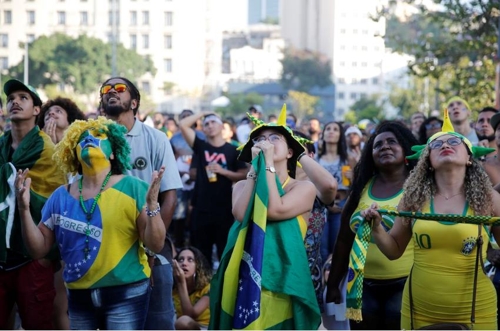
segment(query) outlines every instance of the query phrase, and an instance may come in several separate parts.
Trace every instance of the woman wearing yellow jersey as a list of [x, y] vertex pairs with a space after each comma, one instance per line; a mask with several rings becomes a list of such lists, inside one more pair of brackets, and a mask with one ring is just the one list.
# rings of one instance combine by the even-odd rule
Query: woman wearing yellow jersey
[[[409, 129], [397, 122], [386, 122], [379, 125], [364, 147], [360, 160], [354, 170], [354, 178], [347, 201], [342, 213], [340, 231], [333, 255], [330, 274], [327, 285], [327, 294], [326, 301], [339, 303], [344, 294], [340, 293], [340, 284], [348, 269], [349, 257], [357, 229], [361, 219], [360, 212], [376, 202], [391, 210], [395, 210], [401, 198], [403, 185], [405, 181], [416, 162], [405, 162], [405, 155], [411, 152], [411, 147], [418, 142]], [[413, 260], [412, 247], [407, 251], [399, 261], [391, 261], [384, 256], [372, 241], [367, 249], [362, 290], [362, 307], [356, 307], [356, 311], [361, 309], [362, 321], [358, 322], [351, 322], [351, 329], [399, 329], [401, 300], [404, 283], [410, 271]], [[388, 231], [393, 227], [394, 217], [385, 217], [382, 222], [384, 231]], [[353, 281], [352, 265], [348, 272], [349, 282]]]
[[[461, 224], [445, 221], [429, 221], [401, 218], [396, 218], [395, 225], [389, 234], [382, 229], [380, 215], [377, 211], [379, 206], [375, 204], [362, 212], [362, 216], [373, 221], [372, 235], [381, 251], [392, 260], [400, 258], [409, 244], [414, 247], [414, 266], [405, 286], [402, 305], [402, 320], [401, 327], [405, 329], [425, 327], [440, 323], [460, 323], [476, 329], [497, 329], [496, 310], [496, 294], [492, 283], [483, 272], [481, 267], [475, 269], [476, 263], [480, 264], [480, 255], [477, 248], [480, 233], [485, 244], [488, 242], [488, 228], [473, 224]], [[425, 213], [500, 216], [500, 195], [492, 189], [488, 177], [480, 165], [474, 158], [489, 153], [488, 149], [473, 146], [467, 138], [455, 132], [445, 112], [443, 130], [430, 137], [426, 145], [413, 148], [417, 153], [409, 158], [420, 158], [414, 171], [407, 180], [403, 197], [398, 207], [400, 211], [420, 211]], [[497, 243], [500, 238], [500, 228], [493, 226], [492, 231]], [[485, 257], [487, 244], [480, 249]]]

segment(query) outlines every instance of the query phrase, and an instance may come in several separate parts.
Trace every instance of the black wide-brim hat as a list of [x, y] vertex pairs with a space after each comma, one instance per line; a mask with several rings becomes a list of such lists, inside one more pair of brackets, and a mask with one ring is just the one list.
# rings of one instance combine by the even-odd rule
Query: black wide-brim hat
[[288, 161], [288, 165], [290, 176], [295, 177], [295, 172], [299, 155], [305, 151], [304, 145], [311, 142], [308, 140], [294, 135], [292, 130], [286, 125], [286, 104], [284, 104], [280, 114], [276, 123], [266, 123], [247, 113], [247, 115], [255, 125], [254, 129], [250, 133], [248, 140], [245, 144], [239, 147], [240, 152], [238, 159], [245, 162], [250, 163], [252, 159], [252, 154], [251, 149], [254, 145], [253, 140], [255, 138], [264, 130], [272, 130], [276, 131], [285, 137], [288, 147], [293, 150], [293, 156]]

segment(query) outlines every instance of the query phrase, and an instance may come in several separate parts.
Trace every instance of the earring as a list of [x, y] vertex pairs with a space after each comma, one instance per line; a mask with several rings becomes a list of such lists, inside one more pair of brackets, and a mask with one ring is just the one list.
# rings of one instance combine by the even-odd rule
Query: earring
[[409, 166], [409, 162], [408, 159], [405, 158], [405, 166]]
[[193, 279], [196, 279], [196, 273], [193, 274]]
[[466, 165], [469, 166], [473, 165], [472, 164], [472, 161], [468, 160], [470, 161], [467, 161]]
[[428, 169], [431, 173], [432, 171], [433, 173], [434, 169], [433, 167], [429, 167]]

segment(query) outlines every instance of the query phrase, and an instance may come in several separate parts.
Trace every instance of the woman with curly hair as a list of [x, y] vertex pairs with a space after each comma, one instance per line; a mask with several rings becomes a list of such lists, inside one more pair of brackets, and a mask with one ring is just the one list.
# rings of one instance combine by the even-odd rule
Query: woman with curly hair
[[[69, 98], [57, 97], [56, 99], [47, 101], [42, 105], [40, 113], [38, 117], [37, 124], [51, 139], [54, 144], [57, 144], [62, 138], [66, 129], [76, 120], [85, 120], [85, 115], [73, 101]], [[69, 329], [70, 327], [67, 311], [68, 311], [66, 290], [62, 275], [62, 267], [54, 275], [55, 280], [54, 282], [56, 289], [56, 297], [54, 301], [54, 325], [55, 329]], [[68, 182], [71, 183], [76, 179], [68, 173]], [[62, 266], [65, 263], [61, 262]]]
[[[414, 166], [416, 162], [405, 162], [405, 155], [411, 152], [411, 147], [417, 143], [416, 139], [407, 127], [398, 122], [392, 121], [381, 123], [377, 128], [364, 147], [361, 157], [354, 170], [354, 179], [350, 189], [348, 198], [343, 210], [341, 218], [341, 226], [337, 242], [333, 254], [331, 269], [328, 281], [326, 302], [340, 303], [345, 294], [341, 292], [340, 288], [349, 265], [349, 270], [351, 277], [353, 266], [348, 262], [357, 229], [362, 219], [360, 212], [367, 208], [374, 202], [378, 202], [387, 209], [395, 210], [403, 193], [403, 185]], [[351, 323], [351, 329], [399, 329], [401, 297], [404, 284], [413, 263], [413, 247], [409, 248], [398, 261], [391, 261], [382, 254], [375, 244], [371, 242], [368, 246], [364, 268], [364, 278], [360, 282], [362, 289], [358, 306], [353, 308], [354, 313], [350, 317], [359, 321], [362, 313], [362, 321], [358, 323]], [[384, 217], [383, 223], [385, 231], [389, 231], [393, 227], [394, 217]], [[354, 281], [350, 276], [349, 282]]]
[[211, 269], [204, 255], [197, 248], [189, 246], [181, 249], [173, 262], [173, 270], [175, 282], [173, 294], [174, 306], [178, 317], [175, 323], [175, 330], [198, 330], [207, 328], [210, 318], [209, 300], [210, 284], [212, 273]]
[[[381, 217], [376, 204], [362, 212], [362, 217], [372, 221], [372, 235], [381, 251], [391, 260], [399, 259], [410, 246], [414, 249], [414, 265], [406, 284], [402, 304], [402, 320], [401, 327], [405, 329], [426, 327], [435, 329], [437, 323], [460, 323], [476, 329], [497, 329], [496, 294], [492, 283], [479, 266], [482, 262], [480, 256], [486, 254], [487, 245], [481, 245], [483, 241], [487, 244], [490, 229], [483, 225], [452, 222], [448, 214], [458, 214], [471, 219], [476, 215], [493, 216], [500, 216], [500, 194], [492, 189], [488, 176], [475, 158], [490, 152], [491, 149], [473, 146], [467, 138], [455, 132], [445, 112], [443, 130], [430, 137], [426, 145], [413, 147], [416, 154], [407, 158], [420, 158], [417, 165], [405, 184], [405, 192], [398, 207], [400, 211], [431, 213], [442, 216], [440, 221], [431, 221], [397, 217], [393, 229], [388, 234], [381, 225]], [[497, 241], [500, 239], [500, 228], [494, 226], [491, 231]]]
[[37, 259], [46, 255], [54, 244], [58, 247], [65, 265], [63, 277], [67, 287], [70, 324], [71, 329], [143, 329], [148, 307], [150, 288], [149, 278], [151, 273], [144, 246], [158, 253], [163, 247], [166, 229], [159, 213], [160, 208], [157, 202], [160, 183], [164, 168], [153, 173], [150, 187], [146, 182], [123, 174], [131, 166], [128, 157], [130, 149], [124, 137], [126, 128], [102, 117], [96, 120], [76, 121], [68, 128], [63, 139], [57, 146], [53, 157], [63, 172], [82, 173], [80, 179], [75, 183], [59, 187], [48, 199], [42, 210], [42, 218], [37, 228], [31, 217], [29, 191], [31, 180], [27, 177], [28, 169], [19, 172], [15, 182], [24, 242], [32, 258]]
[[73, 101], [68, 98], [58, 97], [53, 100], [49, 100], [42, 105], [40, 115], [39, 113], [37, 124], [43, 132], [49, 135], [54, 144], [57, 144], [62, 138], [65, 130], [76, 120], [85, 120], [85, 115]]

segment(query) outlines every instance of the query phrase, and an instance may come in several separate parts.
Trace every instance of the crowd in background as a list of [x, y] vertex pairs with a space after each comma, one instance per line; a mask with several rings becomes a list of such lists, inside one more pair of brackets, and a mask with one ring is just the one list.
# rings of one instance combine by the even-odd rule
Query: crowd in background
[[[327, 302], [340, 302], [352, 247], [356, 245], [355, 234], [367, 214], [375, 220], [377, 205], [384, 209], [436, 210], [444, 214], [458, 213], [494, 216], [500, 182], [500, 112], [492, 107], [473, 109], [463, 98], [451, 97], [445, 105], [452, 127], [444, 130], [442, 113], [434, 113], [429, 117], [417, 111], [405, 120], [377, 122], [366, 120], [357, 124], [334, 121], [323, 123], [317, 118], [298, 118], [290, 112], [281, 120], [282, 113], [270, 113], [258, 105], [251, 105], [237, 118], [186, 109], [177, 115], [156, 112], [143, 117], [139, 111], [140, 95], [132, 82], [122, 77], [113, 77], [101, 85], [99, 111], [84, 114], [72, 100], [61, 97], [43, 102], [34, 88], [14, 80], [7, 82], [3, 89], [7, 97], [0, 124], [1, 197], [9, 207], [2, 209], [2, 253], [0, 257], [0, 326], [43, 329], [96, 328], [196, 329], [207, 328], [211, 322], [211, 276], [232, 253], [229, 249], [236, 222], [243, 221], [249, 199], [245, 194], [260, 175], [252, 162], [261, 151], [275, 166], [265, 168], [280, 180], [274, 194], [293, 206], [294, 216], [285, 211], [275, 212], [273, 202], [269, 202], [268, 219], [281, 220], [304, 216], [300, 249], [304, 248], [317, 311], [322, 314], [324, 327], [334, 328], [325, 309]], [[342, 325], [354, 329], [394, 329], [432, 324], [436, 320], [452, 320], [449, 310], [434, 312], [426, 310], [422, 267], [411, 270], [427, 244], [397, 217], [376, 219], [384, 234], [394, 227], [390, 235], [406, 244], [398, 250], [388, 244], [387, 236], [376, 231], [368, 246], [362, 281], [362, 322]], [[484, 279], [480, 279], [477, 302], [478, 324], [488, 329], [497, 325], [496, 301]], [[493, 270], [500, 262], [494, 229], [486, 228], [483, 235], [493, 287], [500, 289], [500, 278]], [[462, 165], [449, 166], [432, 152], [442, 147], [455, 150], [460, 142], [465, 146]], [[406, 194], [408, 181], [430, 187], [428, 192], [413, 192], [422, 198], [414, 205]], [[128, 317], [124, 325], [112, 320], [114, 304], [143, 317]], [[122, 218], [137, 226], [123, 226], [119, 235], [113, 235], [111, 216], [119, 212]], [[478, 203], [480, 192], [467, 190], [472, 185], [479, 185], [487, 197], [488, 211]], [[467, 178], [454, 190], [439, 177], [460, 178], [460, 174]], [[429, 149], [420, 159], [407, 159], [419, 144]], [[313, 183], [301, 189], [303, 193], [311, 190], [310, 199], [297, 193], [295, 180]], [[464, 240], [462, 255], [469, 256], [476, 242]], [[29, 282], [39, 276], [40, 289], [34, 285], [26, 292], [20, 282]], [[466, 301], [460, 308], [460, 319], [466, 319], [471, 301]], [[111, 250], [120, 246], [121, 241], [125, 246], [109, 266]], [[444, 229], [429, 229], [417, 223], [416, 230], [446, 234]], [[278, 149], [279, 141], [287, 142], [292, 157]], [[467, 281], [457, 281], [458, 292], [470, 289]], [[475, 239], [477, 226], [460, 235]], [[413, 274], [414, 292], [405, 292]], [[90, 145], [99, 147], [99, 152], [83, 152]], [[71, 241], [64, 230], [80, 233]], [[30, 302], [30, 291], [34, 291], [39, 302]], [[443, 291], [453, 302], [460, 296]], [[103, 296], [116, 296], [117, 302], [107, 301]], [[84, 247], [80, 257], [73, 251]], [[267, 184], [274, 190], [273, 176]], [[92, 234], [100, 228], [103, 237]], [[480, 174], [469, 177], [467, 170]], [[18, 200], [10, 200], [10, 191]], [[81, 266], [92, 261], [93, 267]], [[147, 282], [152, 289], [142, 289]], [[440, 297], [431, 303], [439, 305]]]

